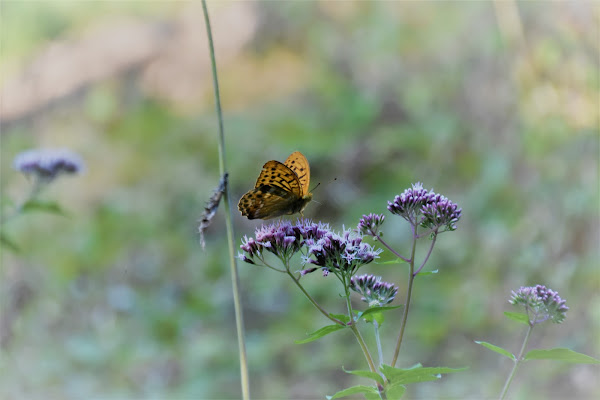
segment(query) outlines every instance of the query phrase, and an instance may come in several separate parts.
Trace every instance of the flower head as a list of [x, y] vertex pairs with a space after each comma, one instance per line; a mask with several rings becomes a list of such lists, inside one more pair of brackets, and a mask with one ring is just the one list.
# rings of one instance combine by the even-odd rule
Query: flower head
[[350, 288], [364, 297], [360, 299], [368, 303], [369, 307], [376, 306], [382, 306], [393, 301], [399, 289], [393, 285], [393, 284], [381, 281], [381, 277], [377, 277], [373, 275], [364, 275], [360, 276], [353, 276], [351, 279]]
[[410, 222], [415, 221], [420, 212], [422, 206], [426, 204], [429, 198], [434, 193], [431, 191], [429, 192], [423, 188], [422, 184], [418, 182], [419, 183], [413, 184], [411, 188], [407, 189], [401, 194], [396, 196], [393, 202], [388, 202], [388, 210], [392, 213], [400, 216]]
[[436, 194], [434, 196], [430, 196], [427, 203], [421, 207], [421, 211], [424, 217], [422, 225], [431, 229], [436, 230], [442, 228], [446, 231], [452, 231], [456, 229], [456, 223], [460, 219], [462, 211], [457, 205], [442, 195]]
[[287, 261], [305, 245], [306, 240], [318, 240], [324, 236], [329, 230], [329, 224], [315, 223], [307, 219], [299, 219], [296, 224], [292, 225], [289, 221], [281, 220], [270, 224], [262, 225], [256, 229], [254, 237], [249, 238], [245, 236], [240, 247], [243, 252], [238, 257], [240, 260], [254, 264], [257, 257], [262, 258], [265, 250], [274, 254], [283, 260]]
[[357, 228], [358, 232], [364, 235], [370, 235], [375, 237], [381, 235], [379, 232], [379, 228], [383, 223], [386, 217], [382, 214], [374, 214], [372, 213], [368, 215], [363, 215], [358, 224]]
[[49, 181], [52, 180], [61, 174], [68, 174], [79, 173], [84, 169], [82, 159], [77, 154], [65, 149], [33, 149], [18, 154], [13, 161], [13, 168], [25, 174], [32, 175], [43, 180]]
[[388, 210], [394, 214], [401, 216], [414, 226], [420, 225], [438, 233], [445, 231], [451, 231], [456, 229], [456, 223], [460, 219], [462, 211], [457, 205], [442, 195], [434, 193], [433, 190], [428, 191], [423, 188], [421, 183], [412, 184], [412, 188], [405, 190], [402, 194], [395, 197], [393, 202], [388, 202]]
[[570, 308], [566, 306], [566, 301], [561, 299], [558, 293], [541, 285], [537, 285], [532, 287], [522, 287], [516, 291], [512, 291], [512, 296], [509, 302], [514, 305], [520, 305], [524, 306], [528, 315], [530, 320], [530, 324], [537, 324], [545, 321], [549, 319], [556, 323], [561, 323], [566, 317], [566, 311]]
[[316, 265], [331, 272], [352, 275], [362, 266], [371, 262], [378, 257], [382, 250], [380, 249], [375, 250], [372, 246], [362, 241], [362, 236], [357, 234], [351, 230], [345, 230], [340, 234], [336, 233], [332, 231], [328, 231], [321, 237], [317, 239], [312, 238], [306, 239], [306, 244], [308, 249], [306, 262]]

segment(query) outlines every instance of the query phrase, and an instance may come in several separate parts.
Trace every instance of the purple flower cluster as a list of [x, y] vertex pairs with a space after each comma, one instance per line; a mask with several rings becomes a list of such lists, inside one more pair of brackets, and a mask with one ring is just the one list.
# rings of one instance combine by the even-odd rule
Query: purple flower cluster
[[280, 220], [271, 224], [263, 225], [256, 229], [254, 237], [249, 238], [245, 236], [242, 241], [241, 249], [244, 253], [239, 253], [238, 258], [243, 261], [254, 264], [256, 258], [262, 258], [265, 251], [272, 253], [286, 262], [305, 245], [306, 240], [323, 237], [329, 230], [329, 225], [321, 223], [314, 223], [306, 219], [299, 220], [293, 225], [288, 221], [284, 220]]
[[395, 197], [393, 202], [388, 202], [388, 210], [392, 213], [401, 216], [414, 226], [420, 225], [434, 231], [438, 232], [440, 228], [446, 228], [442, 231], [451, 231], [456, 229], [456, 223], [460, 219], [462, 211], [457, 205], [442, 195], [437, 194], [432, 190], [428, 191], [424, 189], [420, 182]]
[[324, 271], [352, 275], [363, 265], [370, 263], [381, 254], [381, 249], [375, 249], [370, 245], [362, 241], [362, 236], [349, 229], [339, 234], [332, 231], [327, 231], [323, 236], [310, 238], [305, 241], [308, 248], [306, 262], [321, 267]]
[[512, 298], [508, 301], [514, 305], [520, 305], [524, 306], [530, 318], [530, 323], [535, 324], [543, 322], [549, 319], [556, 323], [561, 323], [566, 317], [566, 312], [570, 308], [566, 306], [566, 301], [561, 299], [558, 293], [541, 285], [537, 285], [532, 287], [522, 287], [516, 291], [512, 291]]
[[13, 168], [25, 174], [30, 174], [47, 181], [51, 180], [62, 174], [68, 174], [79, 173], [84, 169], [82, 159], [77, 154], [65, 149], [33, 149], [21, 153], [16, 156], [13, 163]]
[[312, 272], [320, 268], [326, 276], [330, 272], [352, 275], [361, 266], [369, 263], [379, 256], [381, 249], [376, 250], [369, 244], [362, 242], [362, 236], [350, 230], [346, 230], [339, 234], [331, 230], [328, 224], [320, 223], [314, 223], [309, 220], [303, 219], [292, 225], [289, 221], [283, 220], [257, 228], [254, 237], [244, 237], [240, 247], [242, 251], [237, 257], [241, 260], [255, 265], [257, 259], [264, 262], [263, 255], [267, 252], [274, 254], [287, 264], [294, 254], [304, 249], [304, 262], [316, 267], [303, 270], [302, 275]]
[[360, 299], [368, 303], [369, 307], [378, 306], [382, 306], [391, 303], [394, 299], [399, 289], [393, 285], [393, 284], [381, 281], [381, 277], [377, 277], [373, 275], [363, 275], [361, 276], [353, 276], [351, 279], [350, 288], [364, 297]]
[[382, 214], [374, 214], [372, 213], [368, 215], [363, 215], [358, 224], [357, 229], [358, 232], [364, 235], [369, 235], [374, 237], [382, 235], [379, 231], [379, 228], [383, 223], [386, 217]]

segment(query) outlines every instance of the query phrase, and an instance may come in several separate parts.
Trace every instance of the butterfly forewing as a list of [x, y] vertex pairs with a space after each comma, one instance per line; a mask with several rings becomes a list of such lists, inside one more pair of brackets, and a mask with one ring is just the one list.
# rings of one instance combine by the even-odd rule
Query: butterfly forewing
[[265, 163], [257, 180], [255, 186], [255, 188], [265, 185], [276, 186], [281, 188], [298, 196], [302, 196], [302, 189], [301, 184], [295, 172], [285, 165], [277, 161], [272, 160]]
[[308, 195], [308, 191], [310, 179], [310, 169], [308, 161], [302, 153], [296, 151], [291, 154], [286, 160], [284, 164], [292, 170], [297, 176], [301, 186], [302, 190], [302, 196]]

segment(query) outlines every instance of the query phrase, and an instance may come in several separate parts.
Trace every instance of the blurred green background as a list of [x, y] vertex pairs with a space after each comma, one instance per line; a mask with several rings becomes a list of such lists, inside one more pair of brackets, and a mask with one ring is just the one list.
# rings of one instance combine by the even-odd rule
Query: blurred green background
[[[311, 163], [312, 185], [321, 182], [304, 214], [338, 228], [355, 225], [363, 213], [386, 213], [385, 235], [404, 254], [409, 244], [408, 224], [386, 212], [387, 202], [417, 180], [461, 205], [464, 214], [456, 232], [442, 235], [426, 268], [440, 273], [417, 280], [399, 365], [470, 367], [468, 371], [409, 387], [408, 398], [484, 399], [497, 396], [512, 363], [473, 343], [481, 339], [517, 352], [526, 330], [504, 317], [511, 291], [523, 285], [544, 284], [560, 293], [570, 308], [563, 325], [545, 324], [534, 330], [530, 348], [567, 347], [596, 357], [600, 356], [599, 195], [599, 67], [600, 7], [595, 2], [279, 2], [210, 1], [225, 119], [228, 164], [237, 242], [261, 223], [241, 218], [234, 203], [253, 185], [262, 164], [270, 159], [283, 160], [294, 150], [302, 151]], [[239, 399], [237, 347], [222, 209], [208, 231], [206, 252], [198, 246], [197, 221], [218, 180], [217, 129], [204, 24], [200, 2], [1, 2], [1, 184], [3, 213], [24, 196], [30, 183], [10, 166], [16, 153], [32, 147], [67, 147], [81, 154], [88, 168], [84, 176], [61, 178], [43, 195], [68, 209], [68, 217], [31, 213], [4, 226], [2, 231], [20, 246], [20, 253], [1, 249], [1, 324], [0, 398], [152, 398]], [[285, 276], [240, 262], [252, 396], [258, 399], [315, 399], [364, 381], [341, 370], [367, 368], [351, 333], [335, 333], [311, 344], [297, 345], [292, 342], [327, 323]], [[524, 364], [510, 391], [514, 399], [590, 399], [600, 395], [598, 367], [541, 362]], [[344, 312], [335, 279], [309, 275], [304, 283], [330, 311]], [[404, 300], [406, 284], [406, 266], [371, 265], [360, 271], [384, 276], [401, 287], [395, 306]], [[384, 352], [392, 353], [401, 312], [389, 314], [383, 329]], [[373, 344], [369, 326], [362, 333]]]

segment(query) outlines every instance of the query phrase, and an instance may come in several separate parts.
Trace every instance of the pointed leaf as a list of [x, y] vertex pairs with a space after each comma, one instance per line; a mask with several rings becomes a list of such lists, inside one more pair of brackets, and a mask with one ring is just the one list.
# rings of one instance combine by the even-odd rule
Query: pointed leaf
[[337, 319], [342, 322], [347, 323], [351, 320], [350, 319], [346, 314], [336, 314], [330, 313], [329, 315], [332, 317]]
[[24, 212], [37, 211], [41, 211], [62, 216], [66, 216], [68, 214], [55, 202], [46, 202], [35, 200], [28, 200], [22, 207], [22, 211]]
[[386, 389], [386, 395], [388, 400], [396, 400], [402, 398], [406, 390], [406, 386], [401, 384], [390, 384]]
[[529, 318], [527, 314], [512, 312], [504, 312], [504, 315], [510, 319], [522, 323], [526, 325], [529, 325]]
[[420, 276], [424, 276], [436, 274], [438, 273], [438, 271], [437, 269], [432, 271], [419, 272], [418, 275]]
[[515, 362], [516, 358], [513, 354], [506, 350], [500, 347], [491, 344], [487, 342], [479, 341], [475, 341], [475, 343], [479, 344], [493, 351], [509, 358]]
[[345, 327], [341, 325], [336, 324], [334, 325], [329, 325], [322, 328], [314, 332], [310, 333], [308, 338], [301, 340], [296, 340], [295, 343], [298, 344], [302, 344], [310, 342], [318, 339], [326, 335], [341, 329], [344, 329]]
[[397, 259], [385, 261], [379, 262], [375, 262], [375, 264], [382, 265], [389, 265], [406, 263], [406, 261], [400, 258], [395, 258]]
[[364, 393], [373, 393], [378, 394], [377, 389], [373, 387], [362, 385], [351, 387], [343, 390], [336, 393], [332, 396], [326, 396], [326, 398], [331, 400], [340, 398], [348, 396], [353, 394]]
[[430, 367], [426, 368], [422, 367], [414, 367], [407, 369], [394, 368], [386, 365], [384, 365], [380, 368], [388, 380], [393, 384], [405, 384], [429, 381], [440, 379], [442, 374], [452, 373], [466, 370], [468, 368], [458, 368], [458, 369], [443, 367]]
[[394, 306], [374, 307], [368, 308], [368, 309], [362, 312], [358, 312], [356, 318], [357, 319], [364, 318], [364, 317], [374, 313], [380, 313], [384, 311], [387, 311], [403, 307], [403, 305], [399, 305], [401, 306]]
[[374, 380], [383, 385], [384, 383], [383, 377], [380, 375], [378, 373], [366, 370], [352, 370], [350, 371], [343, 368], [344, 372], [358, 376], [365, 377]]
[[553, 348], [555, 349], [541, 350], [531, 350], [525, 355], [524, 360], [540, 360], [542, 359], [560, 361], [581, 364], [600, 364], [600, 360], [584, 354], [576, 352], [567, 348]]

